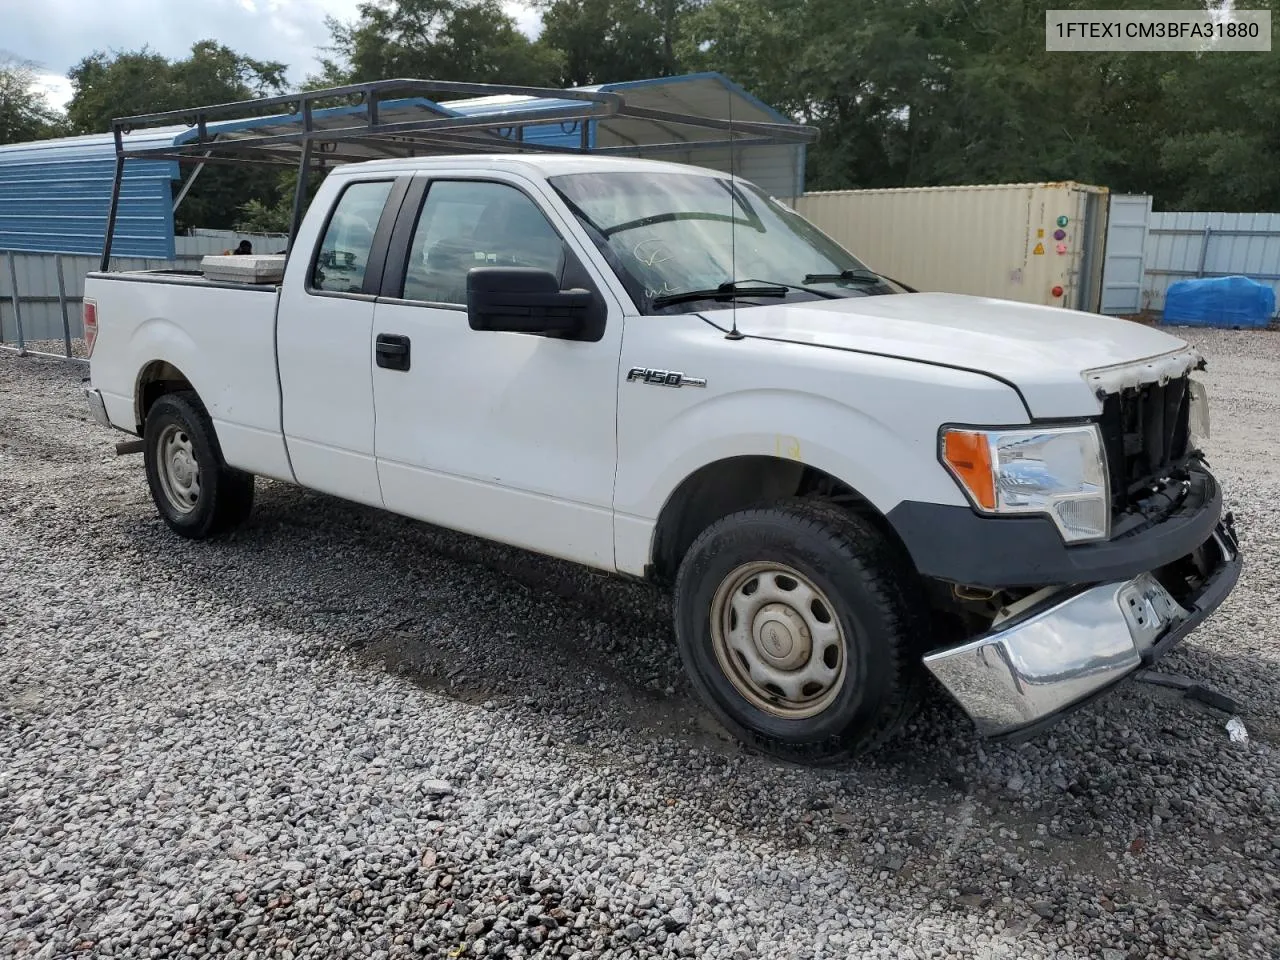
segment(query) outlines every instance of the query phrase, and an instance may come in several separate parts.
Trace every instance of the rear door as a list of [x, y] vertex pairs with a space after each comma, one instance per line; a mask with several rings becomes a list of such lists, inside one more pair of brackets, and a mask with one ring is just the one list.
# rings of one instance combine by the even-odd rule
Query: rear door
[[[414, 183], [397, 224], [373, 326], [377, 360], [373, 373], [378, 471], [386, 507], [406, 515], [595, 566], [613, 568], [612, 494], [616, 462], [617, 375], [622, 333], [622, 314], [558, 211], [540, 196], [538, 183], [496, 172], [482, 176], [424, 177]], [[471, 267], [489, 264], [535, 267], [556, 273], [563, 287], [591, 288], [606, 319], [598, 339], [572, 340], [533, 334], [471, 330], [466, 307], [466, 276]]]
[[332, 178], [317, 196], [312, 208], [330, 211], [321, 228], [301, 232], [289, 261], [277, 322], [277, 345], [282, 401], [282, 422], [292, 469], [299, 484], [367, 504], [383, 505], [374, 455], [374, 404], [372, 378], [372, 329], [376, 297], [385, 259], [386, 246], [411, 178], [386, 176], [374, 179]]

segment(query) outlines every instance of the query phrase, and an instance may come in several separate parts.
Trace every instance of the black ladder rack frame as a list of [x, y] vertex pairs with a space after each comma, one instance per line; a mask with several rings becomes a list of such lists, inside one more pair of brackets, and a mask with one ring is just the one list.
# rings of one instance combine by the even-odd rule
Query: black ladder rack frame
[[[240, 163], [298, 166], [298, 176], [288, 241], [290, 249], [300, 224], [310, 168], [384, 157], [413, 157], [445, 152], [528, 152], [608, 155], [686, 151], [704, 148], [813, 143], [818, 129], [800, 124], [753, 121], [660, 110], [629, 104], [623, 93], [414, 79], [392, 79], [121, 118], [111, 122], [115, 151], [115, 167], [100, 270], [108, 271], [125, 165], [129, 159], [166, 160], [197, 164]], [[487, 115], [452, 115], [440, 111], [409, 120], [385, 121], [381, 109], [399, 106], [387, 101], [421, 97], [433, 102], [439, 93], [465, 97], [518, 96], [535, 98], [529, 105]], [[588, 139], [591, 120], [630, 118], [655, 124], [671, 134], [668, 141], [596, 148]], [[270, 121], [297, 128], [281, 133], [228, 137], [208, 128], [216, 120]], [[125, 134], [165, 125], [187, 125], [196, 135], [179, 144], [128, 144]], [[525, 140], [526, 128], [574, 122], [582, 131], [577, 147]], [[328, 119], [350, 115], [350, 124], [316, 126], [317, 112]], [[674, 126], [707, 131], [702, 139], [682, 139]], [[571, 102], [551, 107], [537, 103], [546, 100]]]

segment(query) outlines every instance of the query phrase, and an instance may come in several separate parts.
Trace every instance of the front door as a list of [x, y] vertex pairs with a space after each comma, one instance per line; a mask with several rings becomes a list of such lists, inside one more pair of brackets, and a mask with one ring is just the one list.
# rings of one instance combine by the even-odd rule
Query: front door
[[[538, 201], [537, 185], [496, 174], [486, 179], [435, 178], [410, 191], [397, 223], [373, 325], [376, 359], [373, 371], [378, 472], [386, 508], [427, 521], [599, 567], [613, 569], [612, 493], [616, 463], [616, 411], [622, 323], [619, 308], [587, 267], [557, 211]], [[563, 287], [589, 287], [608, 307], [602, 336], [595, 340], [571, 340], [532, 334], [471, 330], [465, 303], [467, 271], [483, 265], [536, 267], [554, 272]]]

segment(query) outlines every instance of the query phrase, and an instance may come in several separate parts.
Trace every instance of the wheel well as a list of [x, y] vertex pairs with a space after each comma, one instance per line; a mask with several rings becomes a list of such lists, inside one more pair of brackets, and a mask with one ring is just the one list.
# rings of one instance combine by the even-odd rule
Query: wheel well
[[659, 584], [670, 584], [683, 557], [699, 534], [714, 522], [731, 513], [793, 496], [808, 496], [831, 501], [865, 518], [893, 542], [901, 546], [901, 541], [889, 522], [874, 506], [848, 484], [821, 470], [795, 461], [766, 456], [745, 456], [730, 458], [705, 465], [683, 481], [664, 505], [655, 529], [653, 554], [648, 576]]
[[152, 361], [144, 367], [139, 376], [135, 396], [135, 410], [137, 425], [137, 431], [140, 435], [148, 413], [151, 407], [160, 397], [171, 393], [193, 390], [192, 384], [181, 370], [166, 361]]

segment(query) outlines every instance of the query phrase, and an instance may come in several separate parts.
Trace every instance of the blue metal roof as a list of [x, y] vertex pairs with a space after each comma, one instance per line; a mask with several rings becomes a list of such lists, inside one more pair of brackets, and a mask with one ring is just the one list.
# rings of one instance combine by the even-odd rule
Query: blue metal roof
[[[0, 147], [0, 250], [95, 254], [102, 250], [115, 163], [114, 140], [109, 133]], [[175, 159], [127, 158], [112, 255], [169, 259], [174, 257], [174, 229], [171, 182], [181, 175]], [[752, 96], [720, 73], [703, 73], [577, 88], [586, 91], [623, 93], [641, 106], [725, 117], [727, 109], [736, 118], [789, 123], [789, 119]], [[439, 103], [419, 97], [385, 102], [379, 108], [384, 121], [395, 111], [410, 116], [495, 116], [507, 111], [549, 110], [582, 105], [579, 101], [510, 96], [491, 96]], [[588, 144], [628, 149], [630, 145], [692, 139], [676, 125], [632, 118], [610, 118], [588, 121]], [[297, 115], [281, 115], [208, 123], [208, 133], [267, 135], [288, 131], [301, 122]], [[125, 137], [130, 147], [161, 149], [193, 141], [197, 135], [193, 126], [175, 126], [145, 130]], [[582, 142], [579, 121], [525, 127], [522, 138], [531, 143], [576, 147]], [[365, 110], [364, 105], [318, 109], [313, 116], [319, 127], [327, 120], [341, 121]], [[504, 130], [500, 134], [515, 137], [515, 130]]]

